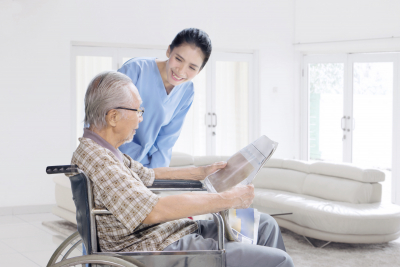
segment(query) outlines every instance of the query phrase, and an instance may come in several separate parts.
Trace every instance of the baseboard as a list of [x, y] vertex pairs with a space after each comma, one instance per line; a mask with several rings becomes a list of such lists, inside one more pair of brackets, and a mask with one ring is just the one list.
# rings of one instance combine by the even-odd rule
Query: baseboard
[[38, 213], [50, 213], [54, 204], [49, 204], [47, 205], [35, 205], [21, 206], [1, 207], [0, 208], [0, 216], [9, 215], [29, 214]]

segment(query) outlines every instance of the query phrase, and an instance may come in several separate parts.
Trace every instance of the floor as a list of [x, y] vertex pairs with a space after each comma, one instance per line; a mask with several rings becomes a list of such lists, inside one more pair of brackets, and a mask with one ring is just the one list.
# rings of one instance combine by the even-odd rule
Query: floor
[[65, 238], [57, 232], [55, 232], [42, 225], [42, 221], [50, 221], [59, 220], [61, 218], [50, 213], [42, 213], [40, 214], [35, 214], [13, 215], [0, 216], [0, 266], [31, 267], [36, 267], [40, 266], [45, 267], [47, 263], [54, 251]]
[[[6, 216], [0, 216], [0, 266], [29, 267], [45, 267], [52, 254], [59, 245], [66, 237], [42, 225], [42, 221], [51, 221], [60, 220], [60, 218], [50, 213], [42, 213], [38, 214], [30, 214]], [[392, 244], [400, 243], [400, 238], [391, 242]], [[372, 251], [375, 251], [379, 253], [380, 249], [376, 249]], [[306, 246], [307, 249], [312, 249], [311, 246]], [[298, 249], [298, 244], [294, 247]]]

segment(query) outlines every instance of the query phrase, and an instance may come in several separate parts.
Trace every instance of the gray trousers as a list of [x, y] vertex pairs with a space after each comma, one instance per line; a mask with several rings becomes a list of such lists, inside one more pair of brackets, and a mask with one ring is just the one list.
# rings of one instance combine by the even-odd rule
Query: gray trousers
[[[227, 267], [259, 267], [263, 266], [268, 267], [290, 267], [294, 266], [291, 257], [285, 252], [285, 248], [279, 227], [275, 220], [271, 216], [264, 214], [260, 214], [260, 224], [258, 232], [258, 236], [257, 245], [234, 242], [228, 242], [225, 238], [226, 264]], [[213, 221], [205, 220], [197, 221], [199, 228], [196, 232], [185, 236], [164, 249], [164, 251], [201, 250], [218, 250], [217, 235], [217, 226]]]

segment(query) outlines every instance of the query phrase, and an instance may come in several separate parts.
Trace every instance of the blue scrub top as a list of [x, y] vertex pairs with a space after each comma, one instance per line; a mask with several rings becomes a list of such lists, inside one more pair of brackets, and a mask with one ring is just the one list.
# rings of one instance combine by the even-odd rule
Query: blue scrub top
[[132, 142], [123, 145], [119, 147], [120, 151], [127, 154], [135, 160], [141, 162], [144, 166], [149, 168], [168, 167], [170, 162], [172, 149], [179, 136], [185, 117], [192, 104], [194, 96], [194, 90], [193, 83], [189, 81], [174, 87], [168, 96], [167, 94], [159, 70], [154, 58], [133, 58], [126, 62], [118, 71], [125, 74], [130, 77], [137, 88], [143, 101], [142, 105], [145, 109], [143, 116], [143, 121], [140, 123]]

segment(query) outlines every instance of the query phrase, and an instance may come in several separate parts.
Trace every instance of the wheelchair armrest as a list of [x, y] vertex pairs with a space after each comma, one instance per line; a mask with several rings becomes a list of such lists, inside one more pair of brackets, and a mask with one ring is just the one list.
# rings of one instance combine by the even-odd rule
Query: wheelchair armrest
[[74, 173], [78, 172], [78, 166], [76, 165], [60, 165], [56, 166], [50, 166], [46, 167], [46, 173], [49, 174], [66, 173]]
[[[147, 187], [153, 191], [206, 191], [203, 185], [200, 181], [186, 180], [155, 180], [152, 186]], [[45, 169], [47, 174], [72, 173], [76, 173], [80, 171], [77, 165], [59, 165], [57, 166], [49, 166]]]
[[206, 191], [206, 190], [203, 185], [200, 181], [184, 180], [154, 180], [153, 185], [148, 187], [148, 188], [153, 191]]

